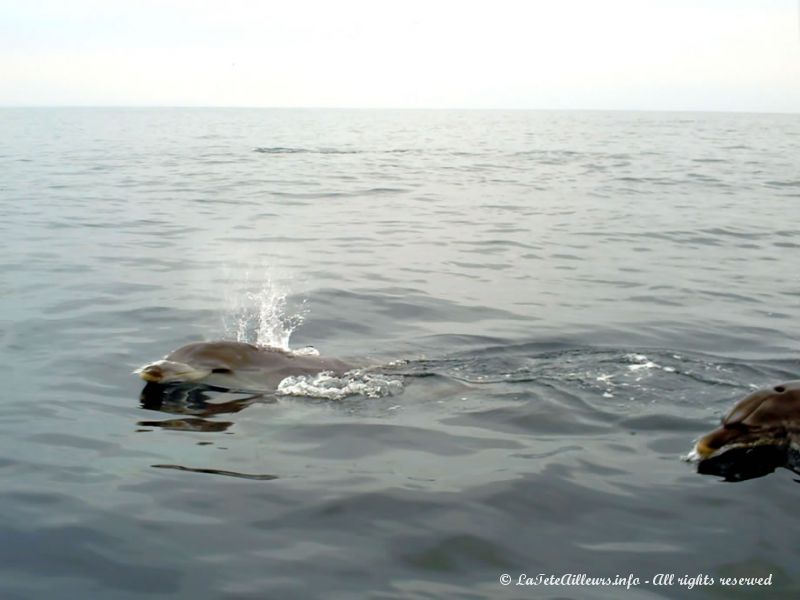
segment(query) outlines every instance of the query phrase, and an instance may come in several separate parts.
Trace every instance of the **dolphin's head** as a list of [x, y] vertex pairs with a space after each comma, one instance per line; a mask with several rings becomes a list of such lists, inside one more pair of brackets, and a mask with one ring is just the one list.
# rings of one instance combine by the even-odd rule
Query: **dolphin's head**
[[788, 447], [791, 443], [800, 441], [800, 381], [793, 381], [754, 392], [738, 402], [722, 420], [720, 427], [701, 437], [697, 442], [690, 456], [700, 460], [705, 460], [723, 453], [732, 448], [750, 448], [758, 446], [769, 446]]
[[184, 363], [164, 359], [145, 365], [133, 372], [146, 381], [161, 384], [183, 382], [192, 382], [200, 380], [208, 376], [212, 373], [211, 369], [194, 367]]

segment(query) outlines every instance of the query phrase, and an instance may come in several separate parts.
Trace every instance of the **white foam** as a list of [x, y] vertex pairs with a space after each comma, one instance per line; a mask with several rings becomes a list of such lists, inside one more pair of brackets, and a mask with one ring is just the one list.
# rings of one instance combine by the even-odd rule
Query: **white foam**
[[402, 381], [378, 374], [369, 374], [355, 369], [339, 377], [330, 372], [325, 372], [313, 375], [290, 376], [281, 381], [276, 391], [276, 395], [289, 396], [299, 396], [334, 400], [338, 400], [351, 396], [362, 396], [370, 398], [380, 398], [401, 393], [403, 389]]
[[662, 367], [651, 360], [645, 355], [641, 354], [626, 354], [624, 358], [629, 361], [637, 363], [628, 365], [628, 369], [632, 371], [636, 371], [644, 369], [648, 370], [651, 369], [658, 369]]
[[689, 462], [698, 462], [703, 458], [698, 452], [696, 446], [687, 454], [680, 457], [682, 461]]
[[312, 346], [307, 346], [296, 350], [291, 350], [291, 353], [298, 356], [321, 356], [318, 350]]

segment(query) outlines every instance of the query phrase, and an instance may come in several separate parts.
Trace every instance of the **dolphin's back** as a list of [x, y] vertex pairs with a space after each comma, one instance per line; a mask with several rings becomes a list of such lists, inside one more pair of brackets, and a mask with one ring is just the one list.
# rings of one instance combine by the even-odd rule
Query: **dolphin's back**
[[249, 381], [258, 381], [274, 388], [285, 378], [291, 376], [315, 374], [324, 371], [332, 371], [338, 376], [350, 369], [349, 365], [337, 359], [295, 354], [279, 348], [258, 346], [241, 342], [217, 341], [191, 343], [175, 350], [167, 356], [166, 360], [187, 364], [193, 367], [209, 369], [212, 373], [208, 382], [226, 387], [224, 379], [232, 376], [242, 382]]

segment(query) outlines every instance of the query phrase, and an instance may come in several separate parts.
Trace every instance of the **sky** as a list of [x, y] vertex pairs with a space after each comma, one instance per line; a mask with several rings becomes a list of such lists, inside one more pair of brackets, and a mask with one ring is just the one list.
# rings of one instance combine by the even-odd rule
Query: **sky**
[[800, 112], [800, 0], [281, 0], [0, 0], [0, 106], [206, 106], [682, 110]]

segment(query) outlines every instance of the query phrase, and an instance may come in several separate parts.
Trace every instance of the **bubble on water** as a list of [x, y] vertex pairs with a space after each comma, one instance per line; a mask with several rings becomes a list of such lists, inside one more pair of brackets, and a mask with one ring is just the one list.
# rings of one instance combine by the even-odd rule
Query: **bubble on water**
[[403, 390], [403, 384], [401, 380], [383, 375], [355, 370], [338, 377], [331, 372], [325, 372], [312, 375], [291, 376], [284, 379], [279, 385], [276, 391], [276, 395], [287, 396], [299, 396], [332, 400], [339, 400], [351, 396], [362, 396], [370, 398], [380, 398], [400, 394]]

